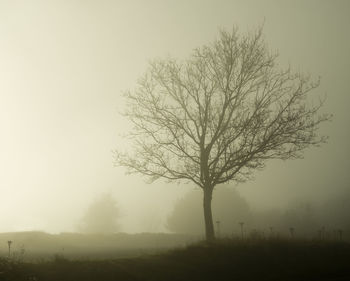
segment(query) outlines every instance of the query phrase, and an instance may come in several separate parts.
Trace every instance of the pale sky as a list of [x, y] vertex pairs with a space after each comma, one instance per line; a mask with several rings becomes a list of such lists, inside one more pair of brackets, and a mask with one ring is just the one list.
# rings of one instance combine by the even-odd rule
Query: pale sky
[[321, 78], [321, 84], [313, 96], [327, 96], [325, 111], [334, 114], [333, 122], [322, 125], [321, 131], [331, 136], [327, 145], [306, 151], [304, 160], [278, 161], [268, 164], [265, 170], [257, 172], [254, 181], [237, 186], [238, 191], [256, 208], [283, 207], [293, 200], [307, 198], [324, 200], [331, 194], [350, 186], [349, 110], [350, 100], [349, 86], [350, 74], [350, 1], [323, 0], [264, 0], [238, 1], [232, 0], [130, 1], [57, 1], [28, 1], [0, 0], [0, 227], [0, 232], [30, 230], [41, 230], [55, 233], [74, 230], [91, 202], [102, 193], [111, 192], [118, 202], [122, 213], [123, 230], [128, 232], [165, 230], [153, 225], [166, 217], [176, 199], [195, 187], [191, 185], [171, 184], [161, 181], [147, 185], [141, 177], [125, 175], [124, 169], [113, 167], [112, 149], [124, 148], [127, 143], [119, 136], [130, 128], [118, 112], [123, 109], [122, 92], [134, 87], [138, 78], [145, 71], [149, 60], [164, 57], [186, 58], [194, 48], [212, 42], [218, 34], [219, 27], [230, 29], [235, 23], [241, 32], [252, 30], [263, 23], [266, 40], [271, 50], [279, 50], [281, 66], [289, 64], [295, 69]]

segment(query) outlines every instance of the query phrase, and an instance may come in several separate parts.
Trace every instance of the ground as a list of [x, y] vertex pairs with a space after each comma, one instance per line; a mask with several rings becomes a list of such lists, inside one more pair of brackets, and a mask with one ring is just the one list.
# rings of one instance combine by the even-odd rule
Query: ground
[[125, 258], [106, 260], [69, 260], [57, 254], [52, 260], [34, 263], [15, 262], [3, 259], [0, 266], [0, 280], [44, 280], [77, 281], [81, 280], [88, 281], [93, 280], [97, 281], [120, 280], [124, 281], [139, 280], [212, 280], [299, 280], [336, 280], [341, 281], [350, 280], [350, 244], [345, 242], [277, 239], [223, 239], [210, 244], [204, 242], [196, 243], [185, 248], [175, 249], [162, 253], [131, 258]]

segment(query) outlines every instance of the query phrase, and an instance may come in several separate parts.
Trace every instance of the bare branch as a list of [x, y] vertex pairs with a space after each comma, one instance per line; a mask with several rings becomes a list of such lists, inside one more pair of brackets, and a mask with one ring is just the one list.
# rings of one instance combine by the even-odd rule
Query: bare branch
[[129, 136], [133, 141], [134, 154], [115, 152], [116, 165], [127, 167], [129, 172], [144, 174], [153, 181], [159, 178], [190, 181], [205, 189], [212, 189], [215, 185], [230, 181], [239, 181], [248, 178], [253, 171], [263, 167], [268, 159], [282, 159], [299, 158], [307, 147], [316, 146], [326, 141], [326, 137], [318, 135], [317, 131], [320, 124], [330, 119], [331, 115], [319, 113], [324, 101], [311, 106], [307, 99], [309, 93], [318, 87], [320, 81], [312, 82], [310, 78], [298, 73], [293, 73], [290, 68], [283, 70], [278, 69], [276, 61], [278, 57], [267, 49], [261, 29], [252, 34], [240, 35], [235, 28], [231, 33], [222, 30], [219, 37], [213, 44], [196, 49], [188, 61], [182, 62], [170, 59], [151, 62], [149, 69], [139, 82], [135, 90], [126, 94], [127, 108], [125, 114], [135, 126]]

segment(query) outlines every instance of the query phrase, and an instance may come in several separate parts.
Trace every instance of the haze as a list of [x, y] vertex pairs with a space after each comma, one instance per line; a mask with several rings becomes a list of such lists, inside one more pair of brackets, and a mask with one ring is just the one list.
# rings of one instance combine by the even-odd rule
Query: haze
[[149, 60], [169, 56], [185, 59], [194, 48], [211, 42], [217, 35], [220, 28], [230, 29], [235, 23], [241, 32], [252, 30], [264, 23], [264, 33], [270, 49], [279, 51], [281, 66], [288, 65], [322, 80], [314, 98], [328, 96], [323, 110], [334, 114], [333, 122], [322, 125], [321, 132], [330, 136], [328, 144], [307, 151], [303, 160], [270, 162], [265, 170], [257, 172], [254, 180], [235, 187], [254, 209], [283, 208], [298, 200], [321, 202], [349, 188], [350, 176], [349, 122], [350, 116], [348, 107], [350, 103], [349, 84], [350, 54], [349, 19], [350, 1], [279, 1], [198, 1], [141, 1], [0, 1], [0, 222], [0, 232], [39, 230], [53, 233], [77, 231], [79, 223], [92, 202], [102, 194], [111, 193], [117, 202], [121, 213], [121, 230], [127, 232], [166, 231], [165, 222], [177, 200], [196, 187], [190, 184], [170, 184], [162, 180], [148, 185], [142, 177], [126, 175], [123, 168], [113, 167], [112, 149], [125, 147], [128, 143], [120, 136], [129, 129], [127, 121], [118, 113], [123, 110], [123, 91], [133, 88], [138, 78], [145, 70]]

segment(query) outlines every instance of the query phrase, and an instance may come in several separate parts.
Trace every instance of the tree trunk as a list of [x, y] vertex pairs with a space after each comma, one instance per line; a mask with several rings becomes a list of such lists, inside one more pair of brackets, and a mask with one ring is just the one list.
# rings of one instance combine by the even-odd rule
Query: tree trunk
[[204, 195], [203, 203], [204, 213], [205, 226], [206, 240], [209, 241], [213, 241], [215, 238], [214, 227], [213, 223], [211, 205], [212, 197], [212, 193], [213, 189], [211, 188], [205, 188], [203, 189]]

